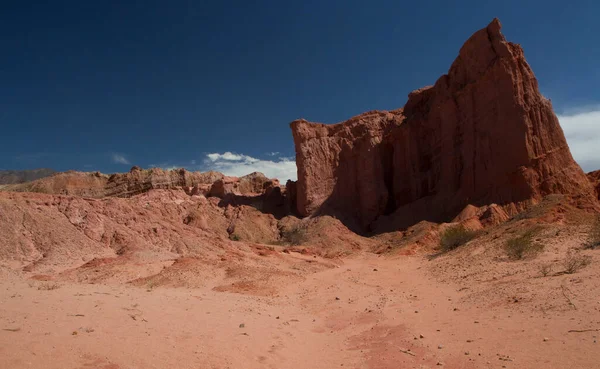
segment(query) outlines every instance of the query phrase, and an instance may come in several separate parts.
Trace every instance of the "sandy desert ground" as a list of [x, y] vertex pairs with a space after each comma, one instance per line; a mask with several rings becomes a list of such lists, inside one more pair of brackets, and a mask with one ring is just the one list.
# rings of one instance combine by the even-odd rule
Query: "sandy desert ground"
[[[151, 284], [94, 283], [90, 284], [62, 281], [40, 281], [3, 268], [0, 285], [0, 368], [199, 368], [405, 368], [600, 368], [600, 352], [597, 341], [600, 330], [600, 294], [597, 251], [578, 251], [585, 230], [580, 227], [556, 225], [563, 236], [544, 239], [548, 244], [543, 254], [535, 259], [515, 262], [502, 259], [500, 250], [492, 245], [498, 234], [510, 233], [510, 223], [457, 250], [439, 257], [415, 248], [400, 248], [384, 254], [360, 253], [341, 259], [328, 259], [294, 252], [285, 254], [278, 248], [260, 256], [270, 272], [255, 279], [239, 277], [229, 290], [221, 288], [234, 272], [203, 277], [203, 287], [168, 287]], [[569, 250], [592, 257], [592, 264], [572, 274], [562, 273], [562, 261]], [[553, 265], [552, 275], [541, 276], [539, 266], [546, 262]], [[289, 278], [288, 270], [303, 270], [305, 275]]]

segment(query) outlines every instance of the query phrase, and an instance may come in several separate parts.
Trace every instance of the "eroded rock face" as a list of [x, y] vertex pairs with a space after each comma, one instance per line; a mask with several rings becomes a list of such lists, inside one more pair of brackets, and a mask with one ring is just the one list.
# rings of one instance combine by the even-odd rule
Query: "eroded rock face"
[[384, 212], [388, 201], [389, 192], [386, 186], [385, 179], [391, 162], [385, 162], [386, 158], [392, 159], [385, 153], [386, 148], [383, 142], [384, 136], [393, 127], [400, 125], [404, 117], [401, 110], [389, 112], [370, 112], [360, 115], [340, 124], [329, 125], [310, 123], [304, 120], [298, 120], [291, 123], [296, 150], [296, 162], [298, 169], [298, 179], [295, 190], [297, 194], [296, 203], [298, 213], [304, 217], [317, 211], [324, 205], [337, 211], [342, 215], [347, 215], [362, 220], [364, 226]]
[[229, 195], [241, 195], [248, 196], [263, 194], [269, 186], [274, 186], [275, 181], [277, 186], [279, 186], [279, 181], [267, 178], [263, 173], [257, 172], [252, 173], [238, 178], [239, 177], [226, 176], [214, 181], [207, 195], [222, 198], [222, 199]]
[[118, 174], [114, 174], [110, 176], [106, 185], [104, 196], [123, 197], [128, 197], [146, 192], [151, 189], [163, 189], [188, 188], [204, 184], [211, 184], [217, 180], [223, 178], [223, 174], [216, 172], [190, 172], [184, 169], [172, 170], [165, 170], [158, 168], [153, 168], [144, 170], [134, 165], [129, 173]]
[[340, 124], [327, 126], [299, 120], [291, 123], [295, 143], [298, 171], [297, 208], [300, 215], [309, 215], [319, 210], [350, 215], [365, 229], [376, 228], [375, 219], [397, 229], [425, 220], [440, 222], [450, 220], [469, 204], [482, 206], [494, 203], [500, 205], [514, 204], [518, 207], [553, 193], [567, 194], [582, 206], [594, 206], [593, 188], [583, 172], [573, 159], [550, 102], [540, 94], [537, 81], [519, 45], [508, 42], [500, 32], [501, 24], [496, 18], [489, 26], [477, 32], [464, 44], [449, 71], [432, 86], [412, 92], [403, 110], [367, 113]]
[[472, 229], [481, 229], [490, 226], [494, 226], [508, 221], [510, 217], [506, 210], [496, 204], [481, 206], [479, 208], [472, 205], [468, 205], [451, 221], [454, 223], [469, 223], [476, 226], [470, 228]]

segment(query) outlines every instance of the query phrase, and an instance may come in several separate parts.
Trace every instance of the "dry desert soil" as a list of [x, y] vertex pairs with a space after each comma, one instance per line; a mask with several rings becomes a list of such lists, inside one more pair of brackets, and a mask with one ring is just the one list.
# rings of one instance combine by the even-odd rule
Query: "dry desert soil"
[[[101, 369], [136, 368], [371, 368], [599, 368], [600, 300], [599, 274], [596, 265], [600, 258], [595, 250], [578, 250], [586, 231], [580, 227], [554, 225], [552, 231], [562, 232], [562, 236], [545, 239], [545, 251], [533, 260], [507, 261], [491, 241], [510, 231], [510, 225], [499, 228], [455, 251], [440, 255], [413, 247], [402, 247], [383, 254], [361, 252], [342, 258], [324, 258], [314, 255], [285, 251], [281, 247], [248, 248], [238, 255], [240, 260], [251, 261], [261, 273], [244, 276], [244, 267], [219, 269], [194, 259], [177, 261], [184, 266], [171, 273], [185, 273], [196, 268], [210, 269], [210, 273], [196, 273], [195, 287], [165, 286], [150, 279], [143, 283], [77, 283], [58, 278], [27, 275], [6, 267], [2, 269], [0, 284], [0, 368], [97, 368]], [[591, 264], [572, 274], [563, 273], [564, 258], [573, 252], [591, 259]], [[552, 265], [552, 270], [545, 277], [540, 273], [541, 265]], [[153, 264], [131, 266], [132, 274]]]

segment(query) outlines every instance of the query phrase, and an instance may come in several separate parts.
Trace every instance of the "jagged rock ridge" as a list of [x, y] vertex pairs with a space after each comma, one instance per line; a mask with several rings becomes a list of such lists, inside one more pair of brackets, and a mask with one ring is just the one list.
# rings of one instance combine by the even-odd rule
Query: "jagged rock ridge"
[[128, 173], [117, 173], [109, 175], [98, 172], [81, 172], [71, 171], [58, 173], [50, 177], [26, 183], [3, 186], [0, 191], [23, 192], [31, 192], [74, 196], [100, 199], [108, 197], [130, 198], [154, 190], [182, 190], [191, 197], [196, 195], [219, 198], [219, 207], [246, 205], [252, 206], [279, 219], [290, 213], [290, 203], [286, 191], [285, 186], [281, 186], [277, 179], [269, 179], [264, 174], [256, 172], [240, 177], [230, 177], [214, 171], [200, 172], [191, 172], [182, 168], [169, 170], [157, 168], [143, 169], [135, 165]]

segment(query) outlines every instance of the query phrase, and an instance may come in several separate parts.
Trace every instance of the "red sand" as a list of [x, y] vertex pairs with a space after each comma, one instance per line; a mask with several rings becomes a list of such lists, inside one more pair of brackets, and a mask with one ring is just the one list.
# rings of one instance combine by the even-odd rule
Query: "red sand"
[[[600, 328], [600, 293], [596, 268], [590, 266], [577, 274], [542, 278], [530, 276], [517, 268], [530, 268], [531, 262], [520, 263], [516, 269], [505, 263], [496, 272], [521, 275], [513, 282], [505, 276], [492, 283], [488, 281], [474, 282], [475, 276], [466, 273], [462, 281], [445, 283], [433, 278], [437, 267], [456, 268], [456, 255], [429, 261], [420, 256], [379, 256], [362, 254], [336, 263], [336, 267], [318, 271], [294, 282], [272, 286], [277, 292], [269, 296], [222, 292], [212, 289], [220, 281], [209, 281], [202, 288], [140, 288], [128, 285], [74, 284], [62, 282], [26, 281], [4, 269], [0, 289], [0, 367], [7, 368], [330, 368], [482, 368], [597, 368], [600, 358], [596, 337], [600, 332], [568, 332]], [[284, 257], [300, 263], [314, 262], [315, 258], [293, 253]], [[513, 286], [516, 300], [506, 301], [500, 298], [500, 290]], [[279, 258], [270, 256], [269, 261], [279, 268], [283, 268]], [[316, 257], [317, 263], [330, 263]], [[472, 267], [464, 264], [465, 271]]]

